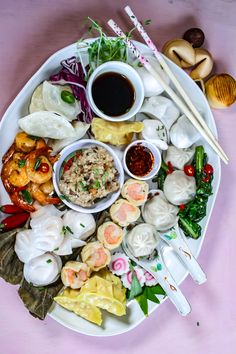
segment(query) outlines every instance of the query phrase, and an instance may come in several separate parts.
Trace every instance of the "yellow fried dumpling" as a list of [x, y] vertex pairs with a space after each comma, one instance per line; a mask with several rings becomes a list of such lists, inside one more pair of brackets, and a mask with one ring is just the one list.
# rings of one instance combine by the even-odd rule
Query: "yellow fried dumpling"
[[97, 231], [97, 237], [100, 242], [108, 249], [111, 250], [116, 248], [121, 244], [124, 234], [124, 232], [121, 227], [120, 227], [113, 222], [109, 221], [108, 221], [99, 226], [98, 230]]
[[119, 199], [111, 206], [110, 211], [110, 215], [113, 221], [117, 223], [121, 226], [123, 227], [127, 226], [131, 223], [136, 221], [140, 216], [140, 211], [138, 207], [128, 201], [124, 199]]
[[92, 133], [93, 133], [96, 140], [114, 145], [120, 145], [129, 144], [132, 140], [134, 133], [140, 133], [143, 129], [144, 126], [142, 122], [112, 122], [108, 121], [98, 118], [93, 118], [91, 126]]
[[76, 261], [68, 261], [63, 267], [61, 271], [61, 278], [64, 285], [72, 288], [73, 289], [79, 289], [86, 281], [89, 277], [91, 273], [91, 271], [87, 264], [85, 263], [80, 262]]
[[97, 242], [92, 242], [83, 247], [81, 254], [82, 261], [88, 265], [93, 271], [97, 271], [103, 268], [110, 263], [111, 257], [110, 253], [101, 243], [96, 241]]
[[141, 206], [142, 205], [146, 202], [148, 194], [149, 189], [149, 185], [146, 182], [133, 179], [128, 179], [123, 186], [122, 189], [121, 193], [123, 198], [125, 198], [130, 202], [137, 206]]
[[102, 323], [102, 314], [99, 308], [89, 302], [87, 302], [84, 296], [80, 297], [80, 294], [79, 290], [75, 290], [66, 288], [62, 293], [55, 297], [54, 298], [55, 301], [60, 305], [66, 309], [73, 312], [83, 318], [100, 326]]

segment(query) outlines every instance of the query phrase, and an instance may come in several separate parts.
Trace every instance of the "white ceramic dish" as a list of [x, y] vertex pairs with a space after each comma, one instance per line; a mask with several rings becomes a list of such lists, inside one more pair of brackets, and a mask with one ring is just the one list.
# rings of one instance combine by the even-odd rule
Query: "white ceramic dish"
[[[0, 150], [0, 159], [12, 143], [18, 130], [18, 126], [17, 122], [19, 118], [27, 114], [31, 96], [34, 90], [43, 80], [47, 79], [52, 73], [56, 73], [59, 69], [61, 60], [75, 55], [77, 51], [76, 44], [72, 44], [58, 51], [47, 60], [32, 77], [23, 88], [11, 104], [4, 115], [0, 125], [0, 139], [1, 143]], [[49, 314], [56, 321], [69, 328], [80, 333], [93, 336], [110, 336], [120, 334], [128, 331], [139, 325], [143, 320], [147, 320], [135, 300], [129, 303], [126, 316], [120, 318], [104, 313], [104, 319], [103, 326], [99, 327], [86, 321], [56, 304], [53, 305]], [[197, 258], [200, 252], [204, 239], [219, 187], [221, 174], [221, 168], [219, 159], [204, 141], [200, 140], [196, 143], [204, 144], [206, 152], [208, 153], [210, 163], [214, 166], [214, 175], [213, 188], [214, 194], [209, 199], [207, 210], [207, 215], [201, 223], [203, 231], [201, 236], [198, 240], [188, 239], [187, 242], [193, 254]], [[204, 114], [207, 124], [217, 136], [215, 122], [207, 101], [202, 92], [187, 74], [173, 63], [167, 59], [169, 65], [191, 98], [193, 102]], [[181, 264], [171, 248], [167, 248], [164, 255], [166, 264], [177, 283], [180, 284], [187, 277], [188, 273], [182, 264]], [[1, 204], [9, 202], [8, 196], [1, 182], [0, 189]], [[145, 45], [135, 42], [139, 49], [145, 54], [150, 54], [150, 50]], [[153, 303], [149, 303], [149, 313], [156, 311], [159, 305]], [[175, 310], [173, 307], [173, 315], [176, 315]], [[190, 303], [192, 298], [189, 298]]]
[[71, 144], [63, 149], [60, 153], [60, 159], [54, 164], [53, 182], [56, 193], [59, 195], [61, 194], [59, 187], [60, 173], [62, 165], [65, 159], [72, 153], [79, 149], [87, 148], [93, 146], [100, 146], [107, 150], [109, 154], [113, 157], [115, 167], [119, 173], [118, 180], [120, 187], [118, 191], [110, 194], [106, 198], [102, 198], [100, 201], [96, 202], [94, 206], [86, 208], [82, 207], [71, 202], [63, 199], [64, 204], [65, 204], [70, 208], [79, 212], [88, 213], [97, 213], [106, 209], [110, 207], [116, 200], [119, 197], [122, 186], [124, 182], [124, 171], [121, 163], [119, 159], [112, 149], [112, 148], [105, 144], [101, 142], [94, 140], [87, 139], [83, 139]]
[[[144, 97], [144, 90], [142, 81], [136, 70], [129, 65], [125, 63], [117, 61], [108, 62], [101, 65], [96, 69], [94, 71], [90, 77], [86, 88], [89, 102], [92, 109], [98, 116], [106, 120], [115, 122], [120, 121], [124, 121], [129, 119], [133, 117], [140, 109], [142, 105]], [[108, 72], [113, 72], [118, 73], [122, 75], [128, 79], [132, 84], [134, 88], [135, 92], [135, 97], [134, 102], [132, 106], [128, 112], [122, 115], [114, 117], [104, 114], [96, 105], [93, 99], [92, 92], [92, 87], [93, 83], [97, 77]]]

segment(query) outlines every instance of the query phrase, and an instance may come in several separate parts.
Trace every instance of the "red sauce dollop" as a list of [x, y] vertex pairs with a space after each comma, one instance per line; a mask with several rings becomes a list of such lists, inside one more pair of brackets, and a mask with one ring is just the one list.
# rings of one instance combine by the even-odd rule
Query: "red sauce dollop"
[[142, 177], [150, 173], [153, 167], [154, 161], [154, 157], [150, 149], [140, 144], [138, 144], [130, 147], [131, 148], [127, 151], [126, 158], [126, 163], [127, 167], [132, 174], [137, 176]]

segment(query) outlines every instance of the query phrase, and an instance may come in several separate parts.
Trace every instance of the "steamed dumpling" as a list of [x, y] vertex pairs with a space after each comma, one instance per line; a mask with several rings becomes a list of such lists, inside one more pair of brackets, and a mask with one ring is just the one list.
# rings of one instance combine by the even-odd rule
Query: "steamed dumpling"
[[58, 139], [62, 139], [70, 137], [74, 137], [75, 131], [72, 125], [68, 121], [65, 116], [56, 114], [52, 112], [46, 111], [38, 111], [21, 118], [18, 121], [19, 127], [29, 135], [33, 135], [39, 137]]
[[29, 283], [31, 283], [35, 286], [45, 286], [50, 284], [54, 282], [58, 279], [61, 270], [62, 264], [60, 257], [56, 255], [49, 253], [44, 254], [34, 258], [24, 265], [23, 271], [25, 280]]
[[163, 194], [164, 193], [160, 193], [160, 194], [154, 196], [146, 202], [142, 210], [142, 215], [145, 222], [155, 226], [158, 231], [164, 231], [169, 229], [174, 226], [177, 222], [178, 220], [178, 216], [177, 216], [179, 209], [175, 206], [169, 203]]
[[62, 139], [57, 139], [59, 140], [53, 139], [49, 139], [48, 143], [46, 144], [49, 146], [53, 149], [52, 152], [54, 154], [58, 153], [60, 151], [66, 146], [82, 138], [86, 133], [90, 126], [90, 124], [85, 124], [87, 123], [81, 122], [76, 120], [72, 122], [72, 127], [73, 125], [75, 135], [73, 137]]
[[109, 264], [111, 259], [111, 257], [110, 253], [101, 243], [96, 241], [97, 242], [92, 242], [83, 247], [81, 254], [82, 261], [88, 265], [93, 271], [97, 271], [103, 268]]
[[61, 218], [57, 216], [46, 216], [43, 218], [36, 218], [31, 220], [30, 225], [32, 228], [33, 237], [32, 235], [32, 242], [34, 247], [40, 249], [47, 251], [53, 251], [59, 247], [63, 241], [64, 237], [62, 232], [63, 228], [63, 223]]
[[192, 200], [195, 197], [196, 193], [196, 182], [194, 177], [187, 176], [183, 171], [174, 171], [174, 172], [168, 175], [167, 176], [164, 182], [164, 188], [163, 186], [164, 193], [166, 197], [172, 204], [176, 205], [185, 204]]
[[161, 96], [154, 96], [147, 99], [145, 99], [144, 103], [139, 112], [145, 113], [146, 114], [152, 117], [160, 120], [165, 126], [168, 130], [169, 130], [172, 125], [177, 119], [179, 116], [180, 112], [171, 99]]
[[[164, 90], [163, 88], [155, 78], [149, 73], [145, 67], [137, 67], [136, 69], [142, 80], [144, 88], [144, 96], [147, 97], [155, 96], [161, 94]], [[168, 86], [170, 82], [169, 78], [165, 72], [161, 67], [159, 63], [155, 57], [148, 55], [146, 56], [148, 60], [152, 66], [166, 83]]]
[[61, 95], [62, 91], [67, 91], [71, 92], [71, 89], [66, 88], [63, 86], [58, 85], [54, 85], [48, 82], [49, 81], [44, 81], [42, 91], [43, 103], [47, 110], [50, 111], [63, 115], [67, 118], [68, 122], [74, 120], [81, 111], [81, 109], [80, 105], [76, 99], [75, 99], [74, 103], [70, 103], [70, 104], [62, 100]]
[[14, 248], [17, 255], [21, 262], [26, 263], [27, 263], [32, 259], [43, 254], [46, 251], [39, 249], [35, 248], [32, 241], [33, 241], [33, 236], [32, 230], [23, 230], [19, 232], [16, 235], [15, 247]]
[[61, 273], [61, 278], [64, 285], [73, 289], [77, 289], [81, 288], [89, 277], [91, 273], [91, 271], [87, 264], [81, 262], [75, 261], [68, 261], [63, 267]]
[[146, 182], [133, 179], [128, 179], [123, 186], [121, 192], [122, 197], [126, 199], [133, 204], [137, 206], [143, 205], [146, 201], [148, 196], [149, 186]]
[[43, 84], [40, 84], [35, 90], [32, 95], [30, 104], [29, 109], [29, 113], [33, 113], [39, 111], [45, 111], [46, 109], [46, 108], [43, 101], [42, 96], [42, 92]]
[[150, 255], [154, 250], [156, 248], [159, 241], [159, 235], [154, 226], [152, 225], [143, 223], [136, 226], [126, 235], [126, 239], [127, 245], [130, 251], [135, 257], [139, 257], [146, 256]]
[[167, 141], [168, 143], [168, 138], [167, 131], [165, 126], [160, 120], [156, 119], [144, 119], [143, 121], [144, 127], [143, 131], [140, 134], [141, 138], [151, 142], [156, 145], [159, 149], [164, 150], [168, 149]]
[[111, 206], [110, 211], [110, 215], [113, 221], [117, 223], [121, 226], [127, 226], [131, 223], [136, 221], [140, 216], [140, 211], [138, 207], [137, 207], [133, 204], [123, 199], [119, 199]]
[[110, 221], [108, 221], [99, 226], [97, 232], [97, 237], [100, 242], [108, 249], [111, 250], [116, 248], [121, 244], [124, 234], [124, 233], [123, 229], [114, 223]]
[[186, 164], [188, 164], [192, 159], [194, 155], [194, 149], [190, 148], [182, 149], [180, 149], [174, 146], [169, 146], [164, 156], [164, 160], [166, 163], [171, 162], [172, 166], [178, 169], [182, 170]]
[[170, 137], [171, 143], [175, 146], [179, 148], [188, 148], [194, 144], [200, 137], [200, 134], [185, 115], [182, 115], [172, 127], [171, 126], [170, 133]]
[[68, 210], [64, 215], [62, 219], [63, 219], [63, 223], [65, 227], [69, 227], [72, 233], [72, 235], [69, 231], [67, 234], [73, 237], [73, 247], [78, 247], [82, 245], [80, 243], [79, 246], [75, 246], [76, 242], [78, 242], [82, 240], [85, 240], [91, 235], [95, 232], [96, 226], [95, 220], [92, 214], [82, 213], [71, 210]]

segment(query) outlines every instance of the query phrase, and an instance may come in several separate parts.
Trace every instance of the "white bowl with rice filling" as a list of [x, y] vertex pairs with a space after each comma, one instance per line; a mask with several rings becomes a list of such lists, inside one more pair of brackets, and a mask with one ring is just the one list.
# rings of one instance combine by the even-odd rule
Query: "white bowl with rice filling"
[[121, 162], [113, 150], [107, 145], [99, 141], [88, 139], [84, 139], [75, 142], [61, 150], [59, 160], [54, 164], [53, 183], [56, 192], [63, 202], [70, 208], [79, 212], [88, 213], [96, 213], [106, 209], [113, 204], [120, 194], [121, 189], [124, 182], [124, 171]]

